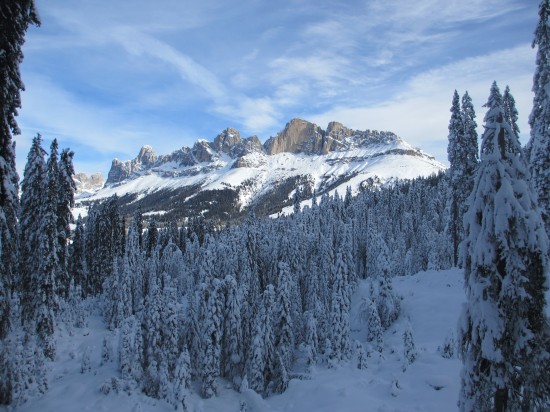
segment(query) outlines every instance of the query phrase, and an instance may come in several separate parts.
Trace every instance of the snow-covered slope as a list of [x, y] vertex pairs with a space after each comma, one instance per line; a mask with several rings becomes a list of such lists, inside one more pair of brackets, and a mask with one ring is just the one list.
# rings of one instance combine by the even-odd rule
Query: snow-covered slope
[[101, 199], [116, 194], [129, 204], [141, 201], [144, 211], [160, 211], [169, 214], [176, 208], [185, 209], [184, 215], [203, 214], [223, 218], [224, 214], [235, 217], [251, 208], [261, 215], [276, 213], [292, 203], [292, 198], [299, 187], [301, 200], [310, 199], [314, 191], [318, 194], [338, 192], [342, 195], [348, 185], [356, 192], [366, 185], [380, 184], [392, 179], [406, 179], [433, 174], [445, 168], [434, 158], [413, 147], [391, 132], [353, 131], [333, 121], [325, 131], [313, 124], [299, 119], [295, 119], [288, 123], [284, 130], [261, 146], [255, 136], [243, 140], [235, 129], [226, 129], [213, 142], [199, 141], [191, 148], [183, 148], [169, 155], [156, 156], [150, 146], [143, 147], [135, 159], [123, 162], [114, 160], [106, 185], [87, 200]]
[[[188, 396], [189, 411], [238, 411], [241, 401], [245, 401], [249, 412], [353, 411], [411, 411], [436, 412], [457, 410], [461, 362], [455, 357], [449, 359], [441, 356], [437, 348], [442, 346], [447, 335], [454, 333], [464, 296], [462, 271], [454, 269], [440, 272], [424, 272], [411, 276], [394, 278], [394, 290], [402, 296], [402, 314], [384, 335], [384, 349], [380, 357], [371, 352], [366, 369], [358, 370], [353, 361], [329, 370], [326, 366], [317, 366], [305, 380], [292, 379], [287, 390], [283, 394], [264, 399], [250, 390], [240, 393], [235, 392], [220, 380], [218, 396], [206, 400], [199, 398], [197, 388]], [[58, 356], [49, 373], [50, 388], [45, 395], [35, 395], [17, 410], [30, 412], [109, 411], [126, 412], [143, 411], [158, 412], [175, 410], [167, 402], [146, 397], [137, 390], [101, 393], [100, 388], [104, 383], [120, 376], [116, 360], [100, 366], [103, 337], [108, 336], [116, 353], [118, 340], [115, 334], [106, 330], [100, 316], [94, 315], [88, 319], [89, 328], [76, 329], [70, 334], [65, 331], [57, 336]], [[364, 280], [353, 297], [351, 317], [352, 338], [365, 342], [365, 327], [357, 318], [358, 308], [362, 298], [368, 295], [368, 283]], [[410, 322], [418, 354], [417, 361], [403, 370], [403, 331]], [[91, 371], [81, 373], [82, 356], [87, 350], [90, 356]]]

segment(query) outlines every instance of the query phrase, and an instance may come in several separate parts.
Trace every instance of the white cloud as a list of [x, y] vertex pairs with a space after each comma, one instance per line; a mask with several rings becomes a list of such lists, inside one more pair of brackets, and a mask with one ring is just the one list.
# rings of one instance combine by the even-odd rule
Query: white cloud
[[[60, 137], [65, 136], [105, 154], [115, 151], [133, 157], [141, 144], [154, 142], [156, 151], [165, 152], [185, 143], [172, 143], [187, 135], [189, 144], [199, 135], [184, 129], [198, 127], [202, 133], [223, 126], [245, 127], [247, 133], [271, 133], [292, 117], [315, 113], [314, 119], [323, 125], [330, 120], [338, 120], [355, 128], [372, 128], [393, 130], [427, 150], [434, 140], [445, 139], [451, 95], [454, 88], [470, 91], [479, 114], [492, 79], [497, 79], [503, 87], [508, 81], [517, 100], [522, 119], [526, 119], [525, 107], [530, 105], [530, 83], [524, 91], [532, 72], [533, 55], [521, 48], [447, 64], [457, 50], [451, 47], [461, 43], [465, 22], [481, 30], [484, 26], [507, 25], [520, 10], [524, 19], [526, 4], [520, 0], [418, 0], [413, 5], [403, 0], [377, 0], [342, 2], [285, 1], [269, 3], [247, 0], [234, 4], [210, 0], [196, 2], [135, 0], [130, 2], [106, 0], [37, 0], [44, 21], [43, 28], [30, 32], [26, 53], [40, 56], [33, 67], [25, 66], [24, 80], [28, 84], [20, 123], [29, 130], [47, 130]], [[467, 57], [478, 44], [464, 44], [458, 52]], [[42, 62], [54, 68], [43, 74]], [[496, 50], [503, 45], [496, 40], [490, 44]], [[522, 120], [521, 128], [527, 131], [526, 122]], [[426, 71], [435, 65], [441, 68]]]
[[221, 83], [209, 70], [199, 64], [190, 57], [149, 35], [143, 33], [134, 28], [125, 26], [114, 29], [112, 34], [113, 38], [123, 46], [128, 53], [136, 56], [154, 58], [171, 65], [178, 70], [178, 71], [185, 80], [199, 87], [208, 94], [208, 97], [212, 99], [225, 99], [227, 93], [224, 86]]
[[341, 106], [316, 115], [310, 116], [312, 120], [321, 125], [326, 125], [329, 121], [338, 120], [350, 127], [360, 130], [368, 129], [387, 130], [393, 131], [415, 146], [419, 146], [435, 155], [441, 161], [446, 161], [447, 129], [453, 90], [457, 89], [461, 95], [467, 90], [473, 100], [477, 114], [478, 132], [482, 132], [481, 125], [484, 113], [483, 105], [487, 99], [492, 81], [496, 80], [503, 91], [506, 84], [510, 85], [512, 93], [515, 97], [520, 117], [519, 125], [524, 143], [530, 130], [527, 123], [532, 103], [531, 89], [534, 66], [534, 51], [527, 45], [486, 55], [467, 59], [431, 70], [411, 78], [400, 92], [376, 103], [366, 106]]
[[[159, 153], [166, 153], [182, 146], [185, 142], [184, 136], [195, 138], [197, 134], [182, 127], [172, 127], [168, 125], [150, 123], [146, 118], [128, 114], [124, 108], [99, 106], [91, 103], [84, 103], [71, 93], [59, 87], [48, 79], [40, 76], [27, 76], [25, 80], [27, 90], [33, 90], [32, 94], [25, 91], [22, 95], [23, 108], [18, 120], [23, 134], [17, 138], [17, 147], [18, 169], [22, 171], [31, 139], [37, 133], [41, 133], [47, 141], [55, 138], [59, 140], [62, 147], [71, 146], [78, 146], [82, 148], [76, 155], [75, 163], [78, 171], [93, 172], [99, 170], [106, 172], [115, 153], [132, 159], [143, 144], [153, 144]], [[99, 158], [92, 162], [87, 152], [91, 152]], [[153, 136], [161, 137], [151, 142]], [[96, 165], [96, 169], [90, 169], [91, 165]]]

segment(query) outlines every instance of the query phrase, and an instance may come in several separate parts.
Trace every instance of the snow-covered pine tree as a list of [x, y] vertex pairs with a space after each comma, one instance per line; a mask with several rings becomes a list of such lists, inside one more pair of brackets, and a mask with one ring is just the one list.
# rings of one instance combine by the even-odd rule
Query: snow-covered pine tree
[[464, 124], [460, 107], [459, 93], [455, 90], [453, 96], [451, 110], [451, 116], [449, 124], [448, 145], [447, 149], [449, 164], [448, 174], [452, 189], [451, 206], [451, 216], [449, 226], [453, 248], [453, 263], [456, 267], [458, 263], [458, 251], [461, 238], [461, 233], [460, 206], [459, 193], [461, 189], [460, 184], [462, 156], [462, 148], [464, 137]]
[[15, 147], [12, 141], [12, 135], [21, 134], [15, 118], [21, 105], [20, 91], [25, 89], [20, 75], [19, 66], [23, 59], [22, 47], [24, 43], [24, 37], [29, 24], [39, 25], [40, 21], [33, 0], [12, 0], [3, 2], [0, 6], [0, 24], [2, 28], [0, 36], [0, 49], [2, 56], [0, 60], [0, 341], [6, 337], [10, 328], [10, 307], [9, 303], [11, 294], [15, 289], [15, 278], [17, 270], [18, 254], [18, 221], [19, 201], [18, 184], [19, 178], [16, 170], [15, 157]]
[[164, 400], [170, 401], [171, 395], [171, 391], [172, 387], [168, 369], [168, 364], [166, 360], [162, 360], [159, 367], [158, 377], [159, 383], [159, 398]]
[[80, 288], [82, 295], [81, 297], [84, 297], [84, 289], [87, 284], [87, 276], [88, 276], [85, 257], [85, 230], [83, 220], [80, 213], [76, 221], [76, 226], [73, 234], [72, 243], [70, 244], [69, 253], [70, 256], [68, 264], [68, 269], [70, 277], [74, 280], [74, 285]]
[[39, 270], [40, 259], [37, 259], [36, 254], [40, 249], [41, 229], [45, 191], [46, 164], [44, 158], [46, 153], [41, 145], [42, 139], [40, 134], [34, 137], [28, 156], [21, 187], [22, 191], [21, 196], [20, 235], [19, 271], [21, 278], [21, 283], [20, 287], [21, 299], [22, 321], [30, 325], [36, 314], [36, 302], [35, 295], [38, 285], [36, 276]]
[[162, 292], [159, 282], [154, 274], [149, 279], [149, 289], [145, 304], [144, 318], [142, 324], [144, 339], [145, 356], [144, 369], [145, 379], [144, 384], [144, 388], [147, 394], [154, 397], [158, 397], [158, 368], [162, 358], [162, 323], [161, 316], [163, 304], [162, 299]]
[[138, 208], [134, 216], [126, 237], [125, 254], [125, 264], [128, 270], [128, 280], [130, 289], [130, 293], [128, 297], [131, 313], [136, 314], [142, 311], [144, 302], [144, 279], [145, 267], [144, 269], [145, 260], [144, 253], [140, 245], [141, 239], [142, 221], [141, 208]]
[[222, 352], [222, 372], [227, 379], [232, 382], [236, 389], [240, 386], [242, 374], [244, 367], [244, 357], [242, 331], [241, 310], [238, 294], [237, 284], [235, 280], [232, 276], [228, 275], [224, 280], [225, 301], [223, 335]]
[[383, 352], [383, 330], [378, 312], [378, 308], [374, 299], [371, 299], [368, 308], [369, 312], [368, 319], [368, 328], [367, 341], [372, 342], [373, 348], [379, 352]]
[[278, 266], [279, 272], [277, 288], [277, 303], [275, 329], [275, 340], [276, 348], [286, 371], [290, 370], [294, 357], [294, 339], [292, 315], [292, 308], [291, 295], [293, 287], [293, 282], [288, 264], [284, 262], [280, 262]]
[[112, 348], [109, 337], [108, 336], [104, 336], [102, 343], [101, 357], [101, 361], [100, 365], [104, 365], [110, 362], [112, 362], [113, 358], [113, 353]]
[[250, 355], [247, 366], [248, 371], [247, 375], [250, 388], [260, 394], [265, 393], [268, 384], [271, 380], [274, 374], [275, 368], [275, 355], [273, 317], [274, 289], [272, 285], [267, 285], [262, 297], [254, 322], [250, 351]]
[[355, 354], [356, 367], [361, 370], [365, 370], [368, 366], [367, 361], [367, 356], [364, 347], [362, 343], [358, 341], [355, 341], [354, 356]]
[[304, 342], [307, 352], [307, 358], [308, 366], [310, 367], [316, 362], [318, 353], [318, 349], [319, 343], [318, 344], [317, 325], [317, 320], [315, 316], [315, 312], [310, 310], [304, 313], [305, 323], [305, 338]]
[[134, 335], [133, 318], [128, 318], [124, 320], [121, 328], [119, 350], [119, 363], [122, 379], [127, 381], [133, 379], [133, 370], [135, 366], [133, 353], [135, 349], [134, 342], [135, 337]]
[[[477, 124], [475, 120], [476, 116], [472, 100], [467, 90], [462, 97], [461, 102], [461, 112], [464, 130], [464, 149], [466, 154], [464, 164], [463, 162], [464, 170], [464, 175], [467, 175], [471, 180], [470, 187], [473, 185], [473, 176], [478, 163], [479, 163], [479, 149], [477, 129]], [[465, 196], [470, 195], [467, 192]]]
[[84, 291], [85, 296], [90, 294], [95, 295], [103, 291], [103, 282], [111, 276], [113, 267], [113, 261], [115, 256], [121, 256], [124, 254], [125, 232], [123, 225], [123, 221], [120, 216], [118, 205], [118, 197], [115, 195], [100, 203], [94, 204], [90, 209], [87, 222], [85, 229], [85, 243], [86, 265], [88, 272], [88, 284]]
[[531, 135], [527, 147], [532, 183], [537, 195], [547, 233], [550, 233], [550, 103], [550, 26], [549, 22], [550, 10], [550, 0], [541, 0], [539, 7], [539, 21], [535, 33], [532, 47], [537, 47], [536, 66], [532, 89], [534, 93], [533, 108], [529, 118], [529, 123], [531, 127]]
[[73, 162], [74, 152], [64, 148], [61, 153], [58, 165], [58, 202], [57, 206], [58, 242], [58, 260], [59, 270], [57, 283], [58, 295], [64, 299], [68, 298], [70, 279], [68, 269], [68, 241], [71, 233], [70, 224], [74, 223], [74, 219], [71, 210], [74, 206], [74, 197], [76, 189], [76, 185], [73, 179], [74, 171]]
[[336, 257], [336, 261], [334, 266], [333, 273], [334, 280], [332, 290], [331, 313], [330, 311], [331, 323], [331, 339], [332, 347], [331, 360], [338, 361], [348, 358], [350, 353], [350, 342], [349, 338], [350, 330], [350, 321], [349, 317], [350, 305], [349, 286], [346, 280], [348, 278], [343, 260], [342, 254], [338, 252]]
[[154, 217], [149, 221], [149, 226], [147, 232], [147, 241], [145, 246], [146, 256], [150, 257], [152, 252], [157, 245], [159, 236], [157, 224]]
[[172, 280], [165, 271], [163, 274], [163, 281], [162, 300], [163, 304], [161, 312], [162, 326], [162, 359], [166, 361], [170, 378], [173, 376], [179, 354], [179, 341], [180, 329], [178, 319], [176, 289]]
[[482, 141], [481, 162], [475, 176], [474, 189], [470, 198], [470, 207], [464, 219], [465, 226], [464, 261], [467, 302], [464, 308], [459, 326], [460, 347], [464, 364], [461, 376], [462, 384], [459, 406], [461, 410], [534, 410], [535, 406], [548, 401], [548, 388], [542, 366], [548, 358], [548, 348], [540, 344], [547, 339], [548, 321], [544, 315], [547, 238], [534, 193], [528, 183], [529, 174], [521, 152], [518, 139], [504, 115], [503, 100], [495, 81], [491, 88], [485, 119], [485, 130]]
[[54, 340], [55, 314], [58, 310], [57, 279], [59, 272], [59, 248], [57, 227], [58, 186], [58, 167], [57, 140], [53, 139], [51, 146], [50, 156], [47, 163], [47, 174], [45, 188], [45, 195], [41, 225], [40, 249], [39, 253], [40, 259], [37, 287], [37, 302], [36, 329], [38, 341], [44, 352], [45, 356], [51, 360], [55, 359], [55, 344]]
[[176, 366], [174, 377], [172, 393], [172, 403], [177, 410], [181, 404], [183, 410], [186, 410], [185, 405], [185, 400], [189, 390], [191, 381], [190, 364], [189, 352], [184, 348], [179, 357]]
[[[518, 118], [518, 112], [516, 106], [515, 100], [512, 94], [511, 95], [510, 87], [507, 85], [503, 94], [503, 115], [506, 121], [510, 126], [512, 131], [515, 135], [519, 135], [520, 132], [519, 127], [517, 124]], [[509, 150], [513, 148], [509, 148]]]
[[409, 321], [407, 325], [405, 330], [403, 334], [404, 361], [403, 366], [403, 370], [406, 370], [408, 366], [414, 363], [418, 355], [412, 332], [412, 327]]
[[453, 259], [452, 264], [460, 267], [459, 246], [464, 237], [462, 221], [466, 208], [466, 199], [471, 191], [473, 180], [473, 175], [478, 162], [478, 147], [474, 108], [468, 92], [463, 95], [460, 107], [458, 94], [455, 89], [453, 97], [449, 127], [448, 157], [450, 165], [448, 172], [451, 189], [449, 231], [451, 236]]
[[383, 329], [386, 329], [398, 318], [400, 310], [400, 301], [398, 297], [393, 291], [392, 278], [390, 271], [389, 250], [385, 241], [380, 235], [376, 235], [377, 242], [379, 252], [377, 260], [378, 274], [375, 279], [375, 285], [374, 289], [378, 312]]
[[202, 363], [202, 379], [201, 395], [205, 398], [209, 398], [217, 393], [216, 379], [220, 373], [221, 344], [223, 333], [224, 303], [223, 299], [222, 283], [218, 278], [212, 278], [208, 298], [208, 308], [205, 312], [205, 323], [203, 326], [203, 335], [202, 340], [203, 344]]

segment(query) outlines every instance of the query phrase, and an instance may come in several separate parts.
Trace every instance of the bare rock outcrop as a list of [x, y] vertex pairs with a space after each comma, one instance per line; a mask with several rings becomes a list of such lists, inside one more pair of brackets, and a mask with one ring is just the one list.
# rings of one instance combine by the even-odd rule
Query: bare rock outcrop
[[96, 190], [100, 189], [104, 186], [105, 182], [103, 175], [100, 173], [96, 173], [89, 175], [82, 173], [77, 173], [73, 176], [76, 186], [77, 192], [92, 192]]
[[272, 155], [284, 152], [294, 152], [292, 153], [303, 152], [309, 154], [322, 152], [324, 132], [320, 127], [313, 123], [300, 119], [295, 118], [286, 124], [285, 129], [276, 136], [268, 139], [264, 145], [264, 149], [268, 155]]

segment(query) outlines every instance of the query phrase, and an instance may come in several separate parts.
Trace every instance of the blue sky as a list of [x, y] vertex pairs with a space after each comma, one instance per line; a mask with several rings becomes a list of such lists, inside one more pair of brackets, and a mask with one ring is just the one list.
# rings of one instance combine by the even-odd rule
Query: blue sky
[[349, 1], [297, 0], [241, 0], [237, 1], [207, 0], [35, 0], [42, 20], [42, 27], [28, 29], [21, 72], [27, 89], [22, 96], [23, 107], [18, 120], [23, 134], [16, 138], [18, 167], [21, 174], [32, 137], [39, 131], [47, 142], [57, 136], [61, 146], [74, 149], [76, 171], [107, 173], [113, 157], [124, 160], [135, 157], [142, 145], [150, 144], [158, 154], [165, 154], [203, 138], [211, 140], [225, 127], [236, 127], [244, 137], [255, 134], [263, 141], [280, 131], [291, 117], [301, 117], [325, 127], [333, 119], [354, 129], [391, 130], [446, 163], [447, 128], [453, 90], [471, 93], [480, 125], [491, 82], [496, 79], [502, 90], [508, 83], [519, 107], [521, 138], [525, 142], [529, 133], [527, 121], [531, 106], [535, 51], [530, 47], [537, 19], [538, 0], [379, 0]]

